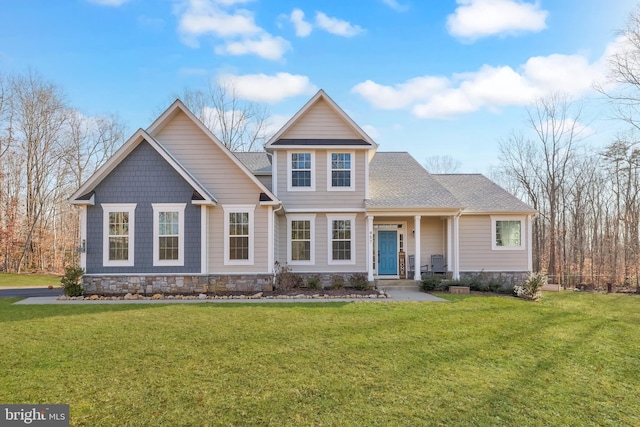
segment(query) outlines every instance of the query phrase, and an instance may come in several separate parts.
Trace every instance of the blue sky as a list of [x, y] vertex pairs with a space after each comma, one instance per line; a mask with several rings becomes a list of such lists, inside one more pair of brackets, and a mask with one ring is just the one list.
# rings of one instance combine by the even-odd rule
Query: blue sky
[[206, 88], [210, 82], [233, 82], [241, 96], [268, 104], [276, 127], [293, 114], [321, 87], [387, 151], [408, 151], [420, 162], [431, 155], [449, 155], [462, 162], [461, 172], [488, 172], [490, 164], [497, 164], [498, 142], [514, 130], [525, 129], [525, 108], [534, 98], [558, 89], [587, 104], [592, 145], [610, 142], [617, 125], [610, 119], [606, 106], [592, 90], [592, 82], [604, 78], [607, 53], [615, 49], [616, 31], [622, 27], [637, 1], [627, 0], [317, 0], [26, 0], [2, 2], [0, 34], [0, 74], [22, 73], [31, 68], [62, 87], [70, 104], [86, 115], [118, 114], [131, 131], [148, 126], [161, 108], [168, 106], [170, 96], [186, 88]]

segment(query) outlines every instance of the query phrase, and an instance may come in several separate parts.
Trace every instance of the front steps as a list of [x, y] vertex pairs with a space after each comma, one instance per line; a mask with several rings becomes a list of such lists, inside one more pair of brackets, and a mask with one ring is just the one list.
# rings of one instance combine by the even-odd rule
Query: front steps
[[420, 282], [413, 280], [402, 279], [382, 280], [378, 279], [374, 281], [377, 288], [386, 292], [395, 290], [400, 291], [420, 291]]

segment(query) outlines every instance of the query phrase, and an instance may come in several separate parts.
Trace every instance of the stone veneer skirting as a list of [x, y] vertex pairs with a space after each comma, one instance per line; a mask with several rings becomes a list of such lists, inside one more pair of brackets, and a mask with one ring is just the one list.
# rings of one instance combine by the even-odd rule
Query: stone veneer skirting
[[[221, 292], [250, 292], [273, 291], [274, 276], [266, 274], [244, 275], [160, 275], [84, 275], [83, 280], [84, 295], [117, 295], [130, 293], [151, 295], [159, 293], [164, 294], [186, 295], [193, 294]], [[319, 277], [322, 287], [329, 288], [336, 273], [310, 274], [298, 274], [306, 280], [313, 276]], [[344, 282], [348, 287], [349, 279], [353, 273], [338, 273], [344, 278]]]
[[478, 272], [460, 271], [460, 279], [466, 280], [470, 279], [479, 278], [483, 281], [487, 281], [492, 280], [497, 281], [501, 281], [508, 285], [519, 285], [529, 278], [530, 273], [519, 271], [515, 272], [511, 271], [499, 272], [486, 272], [484, 271]]

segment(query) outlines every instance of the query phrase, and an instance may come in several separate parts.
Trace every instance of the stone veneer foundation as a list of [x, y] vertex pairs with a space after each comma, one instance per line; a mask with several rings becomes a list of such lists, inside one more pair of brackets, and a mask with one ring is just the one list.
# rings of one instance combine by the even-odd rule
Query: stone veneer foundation
[[460, 272], [460, 279], [471, 279], [479, 277], [482, 281], [486, 281], [493, 280], [502, 281], [508, 285], [519, 285], [525, 282], [529, 278], [530, 272], [486, 272]]
[[[84, 275], [83, 280], [84, 295], [123, 295], [128, 293], [135, 294], [166, 294], [183, 295], [220, 292], [257, 292], [274, 290], [274, 276], [266, 274], [256, 275], [192, 275], [188, 276], [176, 275]], [[323, 287], [330, 287], [335, 273], [328, 273], [324, 274], [299, 274], [306, 280], [313, 276], [318, 276]], [[347, 287], [352, 273], [340, 273]]]

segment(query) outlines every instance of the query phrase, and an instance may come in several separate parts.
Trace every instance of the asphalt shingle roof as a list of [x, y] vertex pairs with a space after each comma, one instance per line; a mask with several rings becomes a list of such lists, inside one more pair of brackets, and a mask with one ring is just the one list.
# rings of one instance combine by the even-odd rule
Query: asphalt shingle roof
[[489, 179], [480, 174], [434, 174], [432, 177], [450, 191], [465, 207], [465, 212], [494, 212], [533, 213], [534, 209]]
[[463, 207], [462, 203], [446, 188], [441, 184], [408, 153], [404, 152], [378, 152], [371, 161], [369, 173], [369, 186], [370, 198], [366, 202], [366, 206], [370, 208], [436, 208], [455, 209]]
[[258, 175], [271, 175], [272, 171], [271, 159], [266, 152], [233, 152], [236, 156], [253, 174]]

